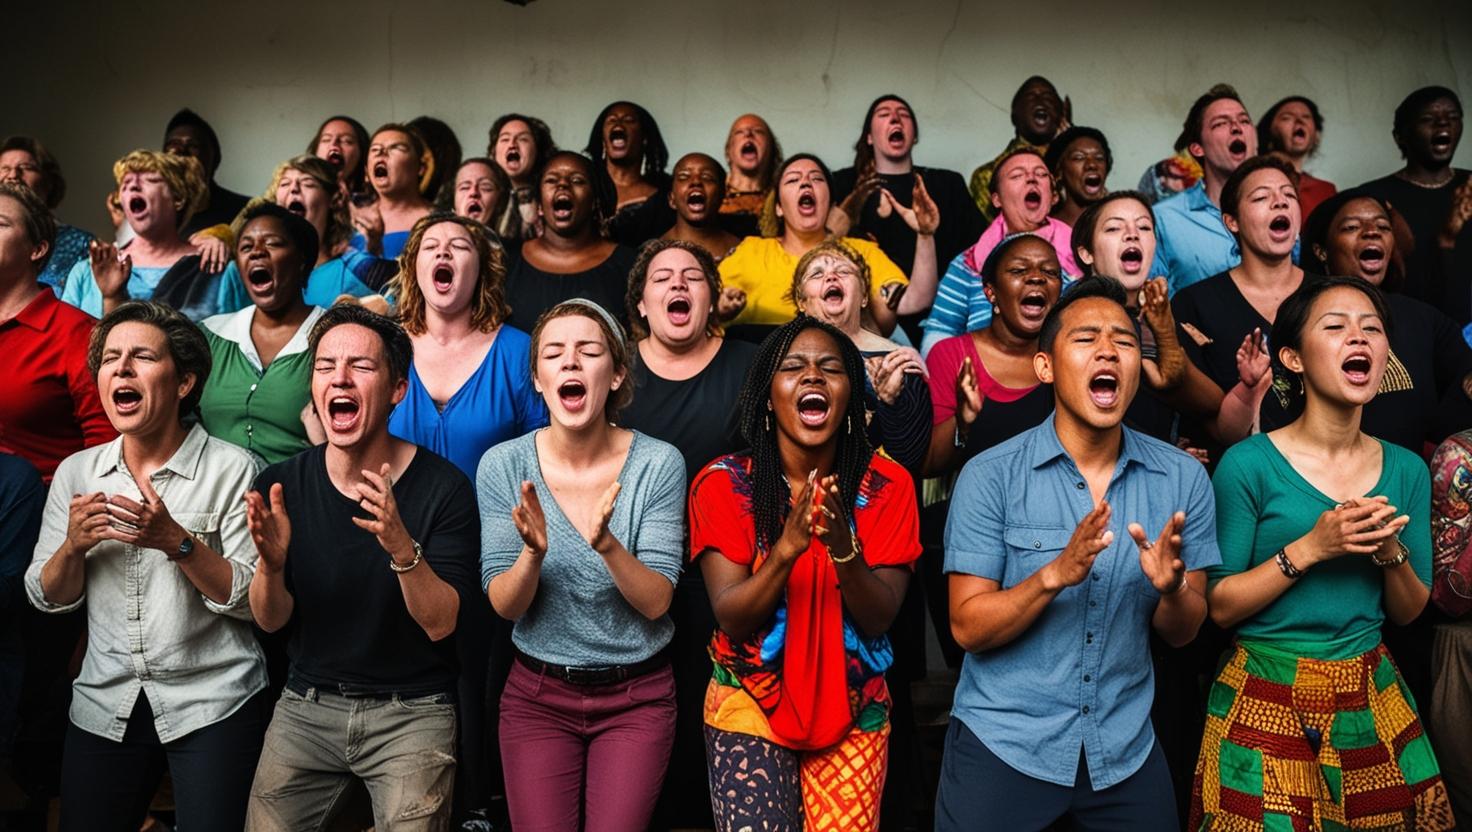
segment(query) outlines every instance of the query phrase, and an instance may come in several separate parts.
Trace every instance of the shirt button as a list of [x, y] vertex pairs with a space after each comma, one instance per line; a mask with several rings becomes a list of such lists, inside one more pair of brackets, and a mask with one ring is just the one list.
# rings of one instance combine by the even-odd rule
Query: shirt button
[[1097, 607], [1097, 601], [1095, 600], [1090, 600], [1089, 605], [1092, 609], [1092, 607]]
[[1076, 482], [1076, 489], [1083, 490], [1087, 485], [1083, 482]]
[[1040, 549], [1041, 545], [1040, 541], [1036, 539], [1033, 543], [1034, 548], [1036, 549]]
[[1101, 576], [1097, 573], [1092, 573], [1091, 576], [1092, 580], [1097, 581], [1101, 580]]
[[1087, 714], [1090, 712], [1090, 708], [1087, 704], [1082, 707], [1082, 712], [1083, 714]]
[[250, 386], [249, 390], [250, 392], [254, 392], [257, 390], [258, 384], [254, 383]]
[[1087, 683], [1091, 681], [1091, 675], [1086, 673], [1083, 677], [1083, 681]]

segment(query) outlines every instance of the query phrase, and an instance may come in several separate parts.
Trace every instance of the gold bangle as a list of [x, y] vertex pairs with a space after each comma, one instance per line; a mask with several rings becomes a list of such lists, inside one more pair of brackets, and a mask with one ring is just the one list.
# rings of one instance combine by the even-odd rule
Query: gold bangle
[[419, 543], [410, 539], [414, 553], [413, 559], [406, 565], [399, 565], [391, 556], [389, 566], [394, 572], [402, 574], [415, 568], [421, 561], [423, 557], [422, 549]]
[[1393, 568], [1407, 562], [1410, 553], [1408, 547], [1400, 540], [1398, 536], [1392, 538], [1398, 548], [1397, 554], [1389, 559], [1383, 561], [1373, 555], [1370, 558], [1373, 563], [1383, 569]]
[[829, 551], [831, 562], [835, 564], [845, 564], [857, 558], [861, 553], [861, 546], [857, 537], [851, 537], [851, 550], [849, 555], [841, 559], [832, 557], [831, 548]]

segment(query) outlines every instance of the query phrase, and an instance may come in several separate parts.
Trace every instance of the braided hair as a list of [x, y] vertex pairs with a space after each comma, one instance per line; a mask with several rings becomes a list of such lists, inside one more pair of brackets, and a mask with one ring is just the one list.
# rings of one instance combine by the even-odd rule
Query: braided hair
[[773, 331], [760, 345], [753, 359], [738, 401], [741, 433], [750, 446], [753, 520], [758, 548], [769, 549], [780, 537], [792, 500], [791, 488], [784, 472], [778, 445], [775, 422], [770, 419], [770, 390], [778, 367], [799, 334], [810, 329], [818, 329], [828, 335], [836, 344], [843, 361], [850, 391], [842, 425], [834, 439], [838, 443], [834, 466], [838, 479], [840, 502], [849, 518], [854, 516], [861, 483], [870, 465], [873, 449], [867, 436], [864, 400], [865, 368], [861, 354], [850, 339], [831, 325], [808, 316], [801, 315]]
[[620, 106], [625, 106], [633, 110], [640, 124], [643, 136], [641, 176], [647, 181], [658, 186], [667, 185], [669, 178], [666, 170], [669, 159], [668, 150], [656, 121], [644, 107], [630, 101], [616, 101], [603, 108], [593, 124], [584, 152], [599, 170], [607, 170], [603, 142], [603, 124], [613, 109]]

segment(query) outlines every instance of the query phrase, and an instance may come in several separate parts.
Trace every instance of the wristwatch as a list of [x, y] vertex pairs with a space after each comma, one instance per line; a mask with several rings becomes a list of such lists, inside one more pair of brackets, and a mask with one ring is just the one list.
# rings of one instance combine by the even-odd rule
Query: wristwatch
[[170, 561], [179, 561], [188, 558], [194, 551], [196, 542], [193, 536], [186, 534], [173, 554], [165, 554]]

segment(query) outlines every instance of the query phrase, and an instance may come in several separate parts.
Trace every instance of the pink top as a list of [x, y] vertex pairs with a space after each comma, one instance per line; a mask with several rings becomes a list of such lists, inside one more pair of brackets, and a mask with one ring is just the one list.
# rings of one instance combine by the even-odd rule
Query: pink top
[[970, 332], [937, 341], [925, 359], [930, 375], [933, 424], [938, 425], [953, 417], [956, 409], [956, 380], [964, 359], [970, 358], [977, 377], [978, 386], [984, 401], [988, 400], [1006, 403], [1017, 401], [1036, 389], [1036, 385], [1023, 388], [1012, 388], [1003, 386], [990, 376], [975, 347], [975, 343]]
[[[1078, 278], [1082, 273], [1076, 262], [1071, 246], [1072, 226], [1049, 216], [1045, 225], [1033, 232], [1051, 243], [1058, 256], [1060, 266], [1065, 275], [1071, 278]], [[987, 256], [1009, 233], [1004, 216], [999, 214], [967, 254], [967, 265], [979, 274]]]

